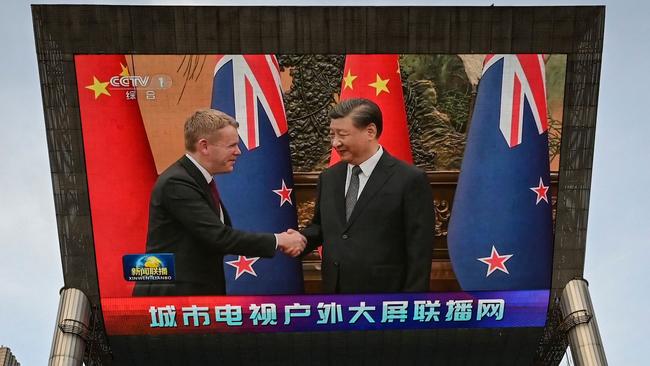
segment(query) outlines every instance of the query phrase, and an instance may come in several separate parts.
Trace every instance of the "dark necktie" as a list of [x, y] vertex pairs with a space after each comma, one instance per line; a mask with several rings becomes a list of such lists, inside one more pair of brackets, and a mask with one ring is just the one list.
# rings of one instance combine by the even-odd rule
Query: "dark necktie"
[[355, 165], [352, 169], [351, 177], [349, 186], [347, 191], [345, 200], [346, 214], [346, 221], [349, 220], [351, 214], [353, 210], [358, 198], [359, 188], [359, 174], [361, 173], [361, 169], [359, 166]]
[[221, 211], [220, 202], [220, 196], [214, 179], [213, 178], [209, 184], [210, 190], [210, 192], [214, 201], [215, 205], [219, 211], [220, 212]]

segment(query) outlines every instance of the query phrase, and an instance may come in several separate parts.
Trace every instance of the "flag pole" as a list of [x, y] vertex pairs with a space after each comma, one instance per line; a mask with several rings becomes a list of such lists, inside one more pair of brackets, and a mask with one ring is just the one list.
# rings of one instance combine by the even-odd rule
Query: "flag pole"
[[589, 365], [590, 366], [607, 366], [607, 362], [601, 337], [599, 331], [588, 288], [588, 282], [582, 278], [577, 278], [570, 281], [565, 287], [562, 294], [560, 305], [564, 320], [561, 326], [566, 330], [574, 364], [577, 366]]
[[85, 347], [90, 334], [89, 321], [90, 323], [91, 310], [90, 303], [87, 297], [81, 290], [73, 288], [63, 288], [60, 292], [60, 300], [49, 360], [49, 366], [81, 366], [83, 362]]

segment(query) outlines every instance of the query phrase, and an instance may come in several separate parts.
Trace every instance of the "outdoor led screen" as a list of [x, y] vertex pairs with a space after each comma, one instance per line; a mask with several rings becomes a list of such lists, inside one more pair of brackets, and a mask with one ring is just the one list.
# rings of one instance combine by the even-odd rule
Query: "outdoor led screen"
[[[560, 54], [466, 55], [357, 54], [341, 55], [85, 55], [74, 57], [97, 269], [104, 322], [109, 335], [239, 332], [277, 332], [376, 329], [535, 327], [545, 326], [552, 274], [554, 221], [552, 191], [557, 177], [563, 110], [566, 57]], [[342, 237], [296, 259], [277, 251], [272, 258], [229, 254], [229, 241], [195, 234], [193, 223], [206, 225], [200, 211], [193, 211], [185, 204], [199, 197], [170, 193], [170, 201], [152, 202], [157, 181], [165, 171], [185, 160], [184, 124], [197, 110], [218, 109], [238, 121], [238, 155], [233, 172], [214, 176], [224, 213], [213, 216], [235, 230], [258, 233], [280, 233], [292, 228], [308, 234], [316, 223], [324, 234]], [[384, 126], [379, 140], [384, 155], [420, 168], [431, 192], [418, 192], [411, 186], [398, 190], [404, 177], [378, 163], [361, 193], [350, 219], [335, 217], [346, 196], [327, 189], [323, 171], [336, 172], [339, 155], [333, 152], [328, 113], [339, 101], [365, 97], [380, 106]], [[194, 239], [176, 242], [152, 236], [159, 208], [171, 211], [171, 223]], [[454, 178], [455, 191], [444, 204], [437, 196], [436, 178], [445, 174]], [[178, 287], [198, 277], [205, 281], [220, 281], [225, 278], [225, 292]], [[453, 269], [453, 286], [444, 285], [434, 269], [441, 264]], [[312, 279], [305, 264], [310, 257], [319, 278]], [[157, 251], [156, 241], [170, 243], [166, 252]], [[355, 228], [364, 218], [374, 225]], [[205, 209], [211, 199], [204, 191]], [[398, 231], [402, 237], [386, 239]], [[163, 290], [139, 291], [143, 287]], [[315, 211], [323, 214], [314, 222]]]

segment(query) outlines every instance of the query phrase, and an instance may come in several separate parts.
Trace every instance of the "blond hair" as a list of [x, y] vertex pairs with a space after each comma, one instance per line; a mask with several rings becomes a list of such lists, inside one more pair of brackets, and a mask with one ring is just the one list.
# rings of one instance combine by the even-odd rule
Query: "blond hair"
[[239, 125], [232, 117], [218, 110], [212, 109], [197, 110], [195, 113], [186, 120], [184, 127], [184, 135], [185, 147], [188, 152], [196, 152], [196, 143], [203, 138], [207, 139], [214, 135], [215, 132], [227, 126], [232, 126], [237, 129]]

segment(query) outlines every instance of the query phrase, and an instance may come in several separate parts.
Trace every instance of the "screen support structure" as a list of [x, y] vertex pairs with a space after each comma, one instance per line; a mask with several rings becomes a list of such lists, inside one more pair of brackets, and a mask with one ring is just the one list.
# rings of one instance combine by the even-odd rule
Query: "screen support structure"
[[60, 293], [60, 300], [56, 323], [49, 360], [49, 366], [81, 366], [83, 363], [86, 344], [91, 332], [89, 327], [91, 318], [91, 308], [89, 299], [81, 290], [74, 288], [63, 288]]
[[585, 365], [604, 366], [608, 364], [596, 319], [590, 295], [587, 281], [581, 278], [577, 278], [569, 282], [564, 288], [560, 304], [564, 319], [561, 326], [565, 329], [568, 338], [574, 365], [579, 366]]

